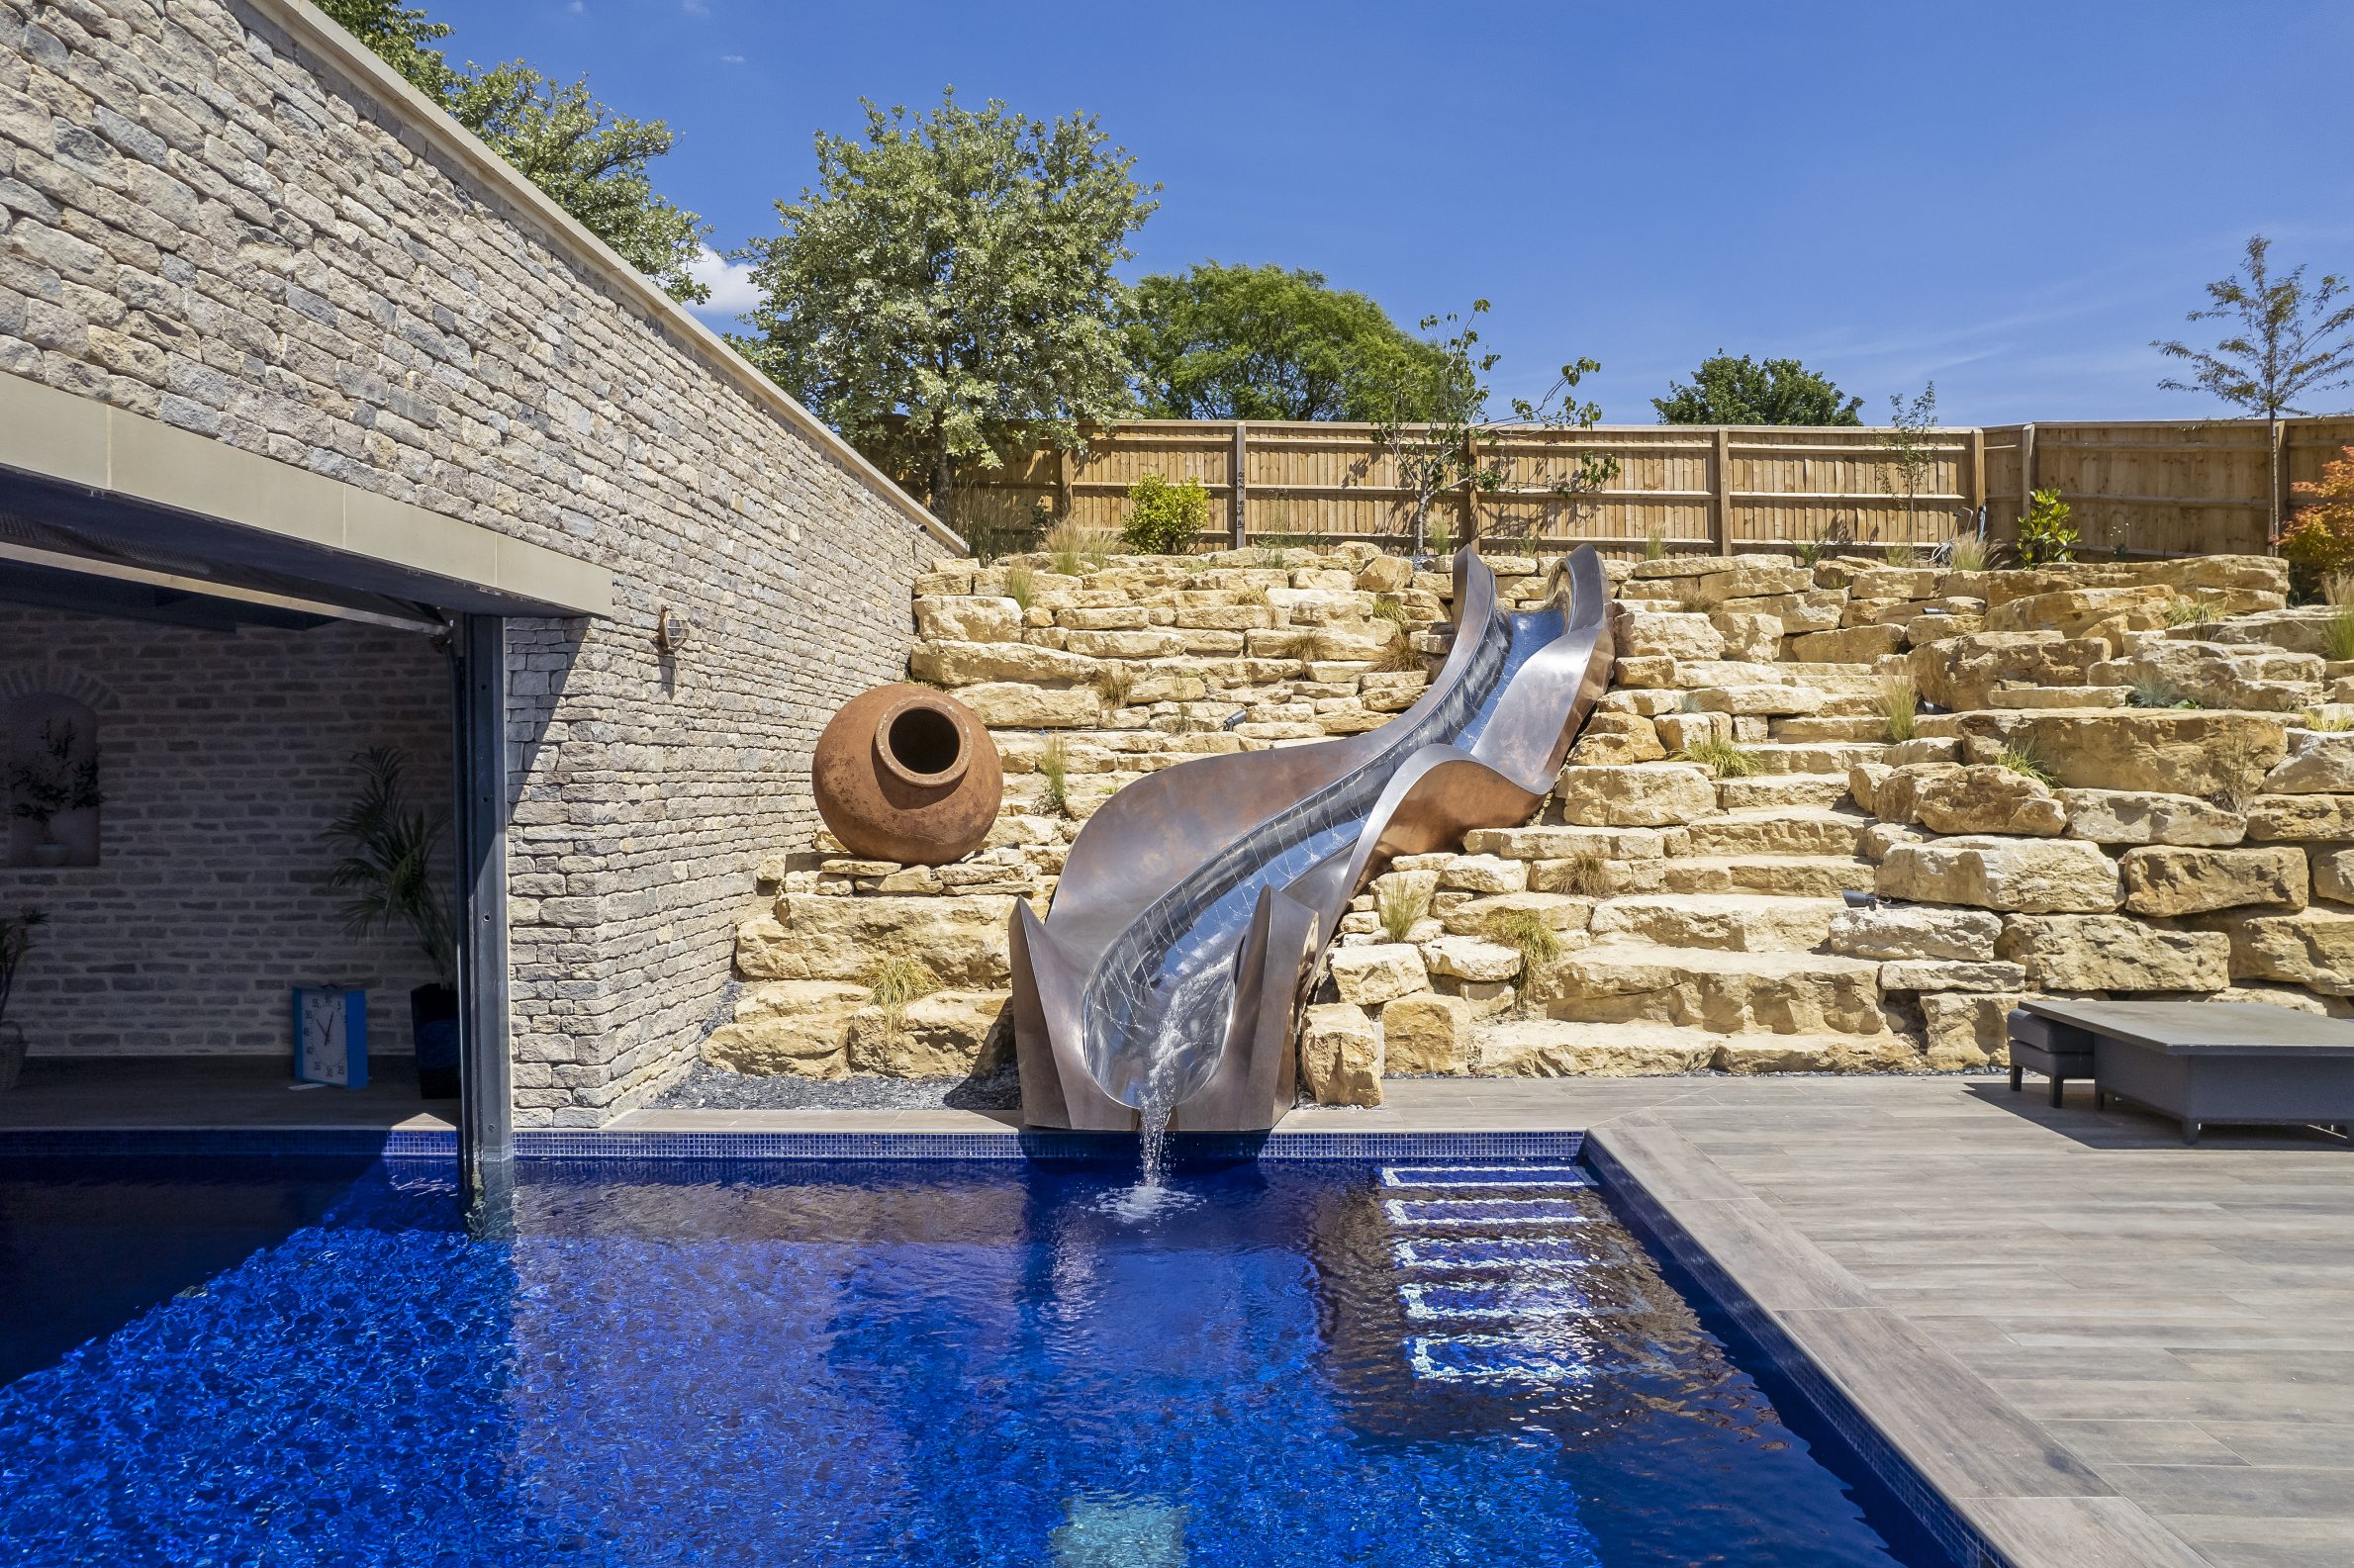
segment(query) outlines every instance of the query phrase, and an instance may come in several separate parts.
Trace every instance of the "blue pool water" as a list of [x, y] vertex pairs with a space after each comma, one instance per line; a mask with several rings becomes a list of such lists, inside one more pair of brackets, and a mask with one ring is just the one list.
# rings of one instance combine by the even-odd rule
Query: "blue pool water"
[[251, 1167], [211, 1159], [158, 1169], [112, 1161], [0, 1164], [0, 1563], [602, 1565], [615, 1564], [1214, 1565], [1929, 1565], [1934, 1561], [1820, 1462], [1573, 1166], [1267, 1164], [1180, 1172], [1170, 1204], [1133, 1203], [1129, 1172], [1067, 1165], [695, 1166], [695, 1177], [542, 1167], [522, 1187], [515, 1242], [466, 1242], [446, 1174], [428, 1163]]

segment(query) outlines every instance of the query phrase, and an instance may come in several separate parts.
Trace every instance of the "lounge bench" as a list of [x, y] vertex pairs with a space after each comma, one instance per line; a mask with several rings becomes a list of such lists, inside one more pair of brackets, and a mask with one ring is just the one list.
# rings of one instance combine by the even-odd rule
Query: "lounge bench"
[[[2011, 1010], [2007, 1016], [2011, 1088], [2015, 1093], [2023, 1089], [2023, 1071], [2031, 1070], [2046, 1075], [2050, 1079], [2049, 1104], [2056, 1109], [2063, 1104], [2064, 1083], [2070, 1078], [2089, 1080], [2095, 1077], [2094, 1036], [2075, 1026], [2040, 1017], [2023, 1008]], [[2100, 1090], [2096, 1083], [2096, 1109], [2100, 1104]]]
[[2185, 1144], [2197, 1144], [2203, 1124], [2314, 1125], [2342, 1129], [2354, 1122], [2354, 1023], [2268, 1004], [2229, 1002], [2073, 1001], [2036, 998], [2024, 1003], [2024, 1012], [2092, 1037], [2096, 1093], [2129, 1099], [2182, 1121]]

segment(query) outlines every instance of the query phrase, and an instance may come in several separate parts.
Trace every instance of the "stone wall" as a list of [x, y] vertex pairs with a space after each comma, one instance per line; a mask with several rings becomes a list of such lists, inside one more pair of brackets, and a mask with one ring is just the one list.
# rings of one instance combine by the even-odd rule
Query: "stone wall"
[[436, 807], [448, 799], [449, 679], [445, 660], [423, 635], [340, 622], [306, 631], [249, 628], [230, 633], [0, 606], [0, 711], [31, 693], [63, 693], [93, 710], [103, 771], [98, 865], [0, 869], [0, 910], [40, 907], [48, 914], [8, 1010], [38, 1056], [281, 1054], [291, 1052], [288, 987], [302, 982], [368, 985], [372, 1050], [399, 1053], [411, 1049], [406, 992], [433, 975], [407, 936], [349, 937], [326, 875], [337, 853], [324, 833], [356, 793], [355, 753], [385, 745], [405, 753], [414, 800]]
[[[1371, 1103], [1385, 1073], [1554, 1074], [1982, 1069], [2005, 1061], [2002, 1015], [2027, 992], [2229, 996], [2338, 1013], [2354, 1005], [2354, 666], [2322, 657], [2330, 610], [2288, 609], [2281, 563], [2245, 557], [1979, 573], [1764, 556], [1615, 563], [1615, 680], [1535, 819], [1472, 832], [1459, 850], [1397, 860], [1351, 905], [1302, 1035], [1302, 1084], [1323, 1101]], [[913, 676], [947, 688], [985, 714], [1008, 764], [1008, 802], [988, 847], [937, 871], [855, 861], [819, 849], [763, 868], [766, 908], [738, 932], [738, 1019], [713, 1037], [711, 1060], [748, 1071], [960, 1072], [1001, 1057], [1006, 916], [1016, 896], [1046, 907], [1068, 842], [1121, 784], [1204, 751], [1300, 744], [1373, 727], [1410, 703], [1446, 646], [1445, 579], [1361, 549], [1112, 560], [1058, 572], [1047, 557], [934, 573], [919, 583]], [[887, 952], [932, 963], [946, 988], [895, 1036], [859, 977]], [[1538, 561], [1494, 559], [1508, 603], [1542, 592]]]
[[[547, 221], [514, 176], [470, 162], [365, 62], [344, 67], [321, 35], [293, 38], [268, 17], [304, 14], [213, 0], [90, 0], [68, 5], [0, 0], [0, 368], [612, 568], [614, 619], [512, 624], [510, 737], [519, 778], [510, 869], [518, 1119], [593, 1122], [640, 1098], [691, 1061], [726, 994], [730, 931], [749, 887], [747, 851], [806, 844], [815, 821], [805, 782], [809, 745], [837, 702], [904, 667], [911, 581], [944, 551], [875, 478], [793, 418], [686, 321], [614, 274], [612, 261]], [[683, 652], [659, 657], [650, 633], [665, 603], [692, 627]]]

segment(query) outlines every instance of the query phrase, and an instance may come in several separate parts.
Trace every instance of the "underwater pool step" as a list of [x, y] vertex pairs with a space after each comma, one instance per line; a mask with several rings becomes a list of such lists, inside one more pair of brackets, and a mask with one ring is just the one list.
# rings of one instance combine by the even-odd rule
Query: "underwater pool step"
[[1424, 1189], [1461, 1189], [1553, 1187], [1591, 1187], [1591, 1175], [1575, 1164], [1551, 1163], [1520, 1165], [1406, 1165], [1381, 1167], [1380, 1176], [1384, 1187]]
[[1412, 1336], [1406, 1340], [1406, 1358], [1416, 1378], [1434, 1381], [1544, 1387], [1587, 1382], [1616, 1368], [1597, 1366], [1586, 1360], [1576, 1346], [1517, 1336], [1472, 1334]]
[[1387, 1198], [1381, 1201], [1391, 1224], [1409, 1228], [1489, 1227], [1530, 1228], [1590, 1223], [1589, 1211], [1574, 1198], [1459, 1197], [1455, 1198]]
[[1409, 1319], [1421, 1321], [1465, 1319], [1489, 1320], [1600, 1319], [1632, 1316], [1647, 1311], [1649, 1304], [1639, 1295], [1627, 1290], [1615, 1297], [1556, 1278], [1529, 1280], [1405, 1282], [1399, 1285], [1399, 1296]]
[[1409, 1272], [1481, 1274], [1501, 1271], [1543, 1273], [1579, 1270], [1619, 1258], [1617, 1248], [1599, 1248], [1588, 1235], [1576, 1233], [1553, 1235], [1525, 1234], [1494, 1237], [1423, 1237], [1392, 1243], [1393, 1262], [1398, 1269]]

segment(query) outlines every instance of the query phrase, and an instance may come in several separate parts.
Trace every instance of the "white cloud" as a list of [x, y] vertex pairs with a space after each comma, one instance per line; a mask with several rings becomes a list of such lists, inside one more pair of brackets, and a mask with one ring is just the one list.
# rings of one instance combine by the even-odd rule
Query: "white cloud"
[[699, 16], [707, 16], [709, 12], [708, 0], [682, 0], [684, 10], [688, 15]]
[[761, 298], [748, 265], [732, 262], [706, 247], [690, 269], [691, 277], [710, 290], [710, 299], [694, 307], [695, 314], [709, 322], [732, 325], [733, 319], [757, 305]]
[[720, 56], [721, 62], [731, 64], [742, 64], [746, 60], [743, 54], [730, 53]]

